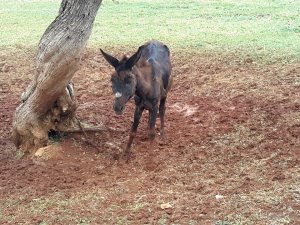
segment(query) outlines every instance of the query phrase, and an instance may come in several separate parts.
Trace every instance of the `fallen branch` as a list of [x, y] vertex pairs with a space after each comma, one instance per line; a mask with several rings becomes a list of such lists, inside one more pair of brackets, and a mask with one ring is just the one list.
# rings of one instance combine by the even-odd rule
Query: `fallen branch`
[[75, 128], [63, 130], [60, 132], [73, 133], [78, 133], [93, 132], [98, 132], [107, 131], [108, 129], [104, 127], [83, 127], [81, 128]]
[[75, 118], [73, 118], [77, 121], [73, 121], [77, 123], [78, 127], [74, 127], [65, 129], [64, 130], [60, 130], [61, 132], [72, 133], [83, 133], [85, 137], [87, 137], [86, 132], [101, 132], [106, 131], [121, 132], [125, 132], [125, 130], [118, 129], [106, 126], [100, 125], [102, 126], [96, 126], [88, 125], [85, 127], [81, 121], [75, 116]]

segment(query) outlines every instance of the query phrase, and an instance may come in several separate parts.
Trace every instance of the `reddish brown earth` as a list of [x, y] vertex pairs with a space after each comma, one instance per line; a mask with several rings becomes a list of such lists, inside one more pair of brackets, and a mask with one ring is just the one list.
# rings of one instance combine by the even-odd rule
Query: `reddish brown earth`
[[102, 125], [116, 129], [100, 132], [88, 133], [86, 138], [81, 134], [66, 134], [61, 142], [55, 144], [55, 157], [47, 160], [29, 156], [23, 156], [15, 150], [10, 138], [12, 115], [19, 102], [19, 96], [34, 74], [33, 51], [28, 50], [1, 55], [0, 70], [1, 137], [0, 144], [0, 224], [300, 224], [300, 171], [299, 167], [300, 147], [300, 63], [286, 64], [280, 63], [262, 66], [248, 59], [244, 64], [232, 59], [220, 59], [193, 53], [173, 54], [173, 73], [175, 82], [167, 102], [166, 125], [166, 143], [160, 142], [158, 134], [155, 142], [151, 145], [147, 138], [147, 114], [144, 115], [134, 142], [132, 160], [127, 164], [119, 156], [126, 143], [132, 120], [134, 104], [130, 102], [123, 117], [115, 115], [112, 109], [112, 98], [109, 80], [110, 69], [98, 53], [91, 51], [84, 56], [81, 68], [74, 78], [79, 104], [78, 117], [87, 124]]

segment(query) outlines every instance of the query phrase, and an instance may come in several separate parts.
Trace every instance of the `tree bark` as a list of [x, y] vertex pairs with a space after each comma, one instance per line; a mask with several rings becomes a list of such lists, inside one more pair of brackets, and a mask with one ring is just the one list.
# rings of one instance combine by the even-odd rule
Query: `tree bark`
[[76, 107], [76, 101], [73, 84], [69, 82], [78, 68], [82, 53], [85, 49], [86, 43], [91, 33], [94, 21], [102, 0], [91, 0], [87, 1], [77, 0], [62, 0], [59, 12], [59, 14], [46, 30], [39, 43], [36, 61], [36, 73], [34, 78], [21, 97], [22, 102], [17, 108], [14, 115], [12, 138], [17, 148], [25, 152], [33, 152], [37, 149], [46, 145], [48, 141], [48, 134], [49, 130], [62, 130], [71, 125], [74, 118]]

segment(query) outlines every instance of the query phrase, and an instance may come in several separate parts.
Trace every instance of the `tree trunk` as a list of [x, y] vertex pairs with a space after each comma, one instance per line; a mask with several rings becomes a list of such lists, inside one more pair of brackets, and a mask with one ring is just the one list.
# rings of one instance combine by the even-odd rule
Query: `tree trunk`
[[62, 130], [71, 125], [74, 118], [76, 107], [76, 102], [73, 85], [70, 81], [74, 74], [78, 69], [82, 53], [85, 49], [86, 43], [92, 31], [93, 23], [102, 0], [91, 0], [87, 1], [77, 0], [62, 0], [59, 12], [59, 14], [46, 30], [39, 43], [36, 62], [36, 74], [34, 79], [21, 96], [22, 103], [16, 109], [13, 121], [13, 131], [12, 135], [15, 146], [25, 152], [34, 152], [36, 149], [47, 145], [49, 130]]

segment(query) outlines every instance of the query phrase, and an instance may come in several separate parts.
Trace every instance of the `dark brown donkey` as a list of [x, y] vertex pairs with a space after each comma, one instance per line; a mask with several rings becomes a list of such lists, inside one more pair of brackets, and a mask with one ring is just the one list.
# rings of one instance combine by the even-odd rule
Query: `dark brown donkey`
[[151, 41], [140, 47], [139, 47], [138, 51], [129, 58], [125, 56], [121, 61], [106, 53], [100, 49], [102, 54], [109, 64], [113, 66], [115, 70], [111, 77], [112, 89], [115, 96], [113, 109], [114, 108], [115, 113], [121, 115], [124, 111], [126, 102], [133, 96], [136, 104], [134, 116], [134, 121], [132, 125], [130, 136], [125, 150], [125, 154], [128, 160], [129, 158], [131, 145], [136, 134], [137, 129], [142, 113], [145, 109], [149, 111], [149, 118], [148, 122], [149, 134], [150, 139], [154, 141], [155, 135], [155, 126], [158, 109], [161, 123], [160, 132], [161, 138], [164, 138], [164, 121], [166, 98], [172, 82], [171, 72], [170, 53], [168, 47], [160, 42], [156, 41]]

